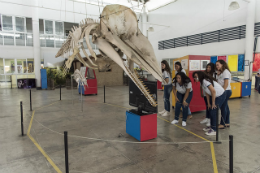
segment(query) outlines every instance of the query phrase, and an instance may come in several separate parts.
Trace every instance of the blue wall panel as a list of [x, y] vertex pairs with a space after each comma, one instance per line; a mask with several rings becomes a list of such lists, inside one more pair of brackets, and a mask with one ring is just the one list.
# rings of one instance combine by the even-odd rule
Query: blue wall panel
[[240, 54], [239, 56], [238, 54], [238, 71], [244, 71], [243, 64], [244, 66], [244, 59], [245, 55], [244, 54]]
[[217, 56], [212, 56], [211, 58], [211, 62], [215, 64], [216, 64], [217, 60], [218, 60]]

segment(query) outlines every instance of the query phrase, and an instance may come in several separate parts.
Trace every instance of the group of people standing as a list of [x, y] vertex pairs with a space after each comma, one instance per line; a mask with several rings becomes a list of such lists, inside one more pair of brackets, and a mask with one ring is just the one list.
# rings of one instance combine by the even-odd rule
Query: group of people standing
[[[229, 68], [227, 64], [224, 60], [217, 60], [216, 65], [212, 63], [207, 64], [206, 71], [195, 71], [192, 76], [195, 82], [200, 83], [201, 97], [204, 97], [205, 104], [207, 108], [206, 111], [206, 118], [199, 123], [206, 124], [206, 128], [202, 128], [204, 129], [206, 135], [216, 135], [216, 128], [217, 128], [223, 129], [230, 126], [230, 112], [228, 104], [228, 100], [232, 93], [230, 84], [231, 80], [231, 74]], [[175, 124], [179, 123], [179, 116], [182, 108], [183, 115], [182, 122], [182, 126], [186, 126], [186, 121], [192, 117], [191, 112], [189, 106], [193, 96], [193, 92], [191, 79], [187, 76], [185, 71], [182, 67], [180, 62], [175, 62], [175, 76], [172, 80], [170, 65], [165, 60], [161, 62], [163, 76], [166, 82], [164, 86], [164, 107], [165, 109], [161, 112], [158, 113], [163, 116], [170, 116], [170, 95], [172, 91], [175, 97], [176, 102], [175, 107], [175, 117], [171, 124]], [[216, 127], [217, 117], [217, 111], [218, 107], [221, 111], [221, 119], [220, 124]]]

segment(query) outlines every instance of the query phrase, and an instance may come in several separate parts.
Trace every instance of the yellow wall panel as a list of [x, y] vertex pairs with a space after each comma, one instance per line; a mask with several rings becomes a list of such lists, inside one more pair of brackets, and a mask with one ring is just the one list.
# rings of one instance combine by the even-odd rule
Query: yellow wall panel
[[238, 55], [229, 55], [228, 58], [228, 65], [230, 69], [230, 71], [238, 71]]

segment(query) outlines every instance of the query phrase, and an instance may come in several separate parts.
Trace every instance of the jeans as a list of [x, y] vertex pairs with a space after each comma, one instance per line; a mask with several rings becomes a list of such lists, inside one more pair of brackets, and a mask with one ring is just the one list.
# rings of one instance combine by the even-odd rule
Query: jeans
[[207, 99], [204, 95], [204, 99], [206, 106], [206, 118], [210, 119], [210, 116], [208, 106]]
[[191, 115], [191, 112], [189, 107], [188, 110], [188, 115]]
[[226, 90], [225, 93], [226, 93], [226, 97], [222, 106], [220, 107], [221, 111], [221, 115], [222, 115], [220, 124], [222, 124], [220, 125], [230, 124], [230, 112], [228, 104], [228, 101], [231, 95], [232, 95], [232, 91], [230, 90]]
[[170, 101], [169, 98], [170, 100], [170, 96], [172, 89], [172, 84], [168, 84], [170, 85], [164, 85], [164, 107], [166, 111], [170, 112]]
[[[179, 117], [181, 109], [182, 107], [183, 113], [183, 120], [181, 120], [186, 122], [188, 114], [189, 105], [184, 107], [182, 103], [183, 103], [183, 101], [185, 94], [180, 94], [182, 93], [177, 92], [177, 97], [179, 101], [176, 101], [175, 110], [175, 120], [179, 120]], [[190, 104], [193, 94], [193, 90], [191, 93], [190, 91], [188, 98], [186, 100], [187, 103]]]
[[[216, 130], [216, 124], [218, 120], [217, 119], [218, 108], [222, 108], [221, 107], [223, 104], [226, 98], [226, 92], [224, 92], [221, 96], [217, 97], [216, 97], [215, 101], [215, 105], [218, 107], [214, 109], [210, 108], [209, 111], [211, 123], [211, 127], [215, 132]], [[212, 97], [210, 97], [210, 100], [212, 100]]]

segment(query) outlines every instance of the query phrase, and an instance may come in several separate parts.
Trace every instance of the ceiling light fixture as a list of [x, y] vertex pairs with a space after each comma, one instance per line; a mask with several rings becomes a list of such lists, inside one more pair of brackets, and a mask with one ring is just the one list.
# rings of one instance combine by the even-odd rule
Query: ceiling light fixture
[[239, 3], [236, 1], [232, 1], [229, 6], [228, 10], [231, 11], [236, 10], [240, 8]]
[[148, 30], [150, 32], [154, 32], [154, 29], [151, 25]]

